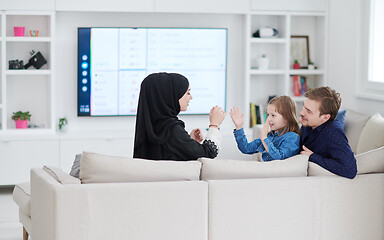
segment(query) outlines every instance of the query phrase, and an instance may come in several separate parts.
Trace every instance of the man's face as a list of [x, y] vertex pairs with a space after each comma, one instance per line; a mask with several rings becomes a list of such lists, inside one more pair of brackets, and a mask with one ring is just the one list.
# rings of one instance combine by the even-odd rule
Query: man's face
[[325, 122], [329, 119], [330, 115], [328, 114], [321, 115], [320, 112], [320, 102], [315, 100], [307, 99], [304, 101], [304, 105], [300, 113], [302, 126], [308, 127], [306, 126], [312, 127], [312, 130], [313, 129], [319, 126]]

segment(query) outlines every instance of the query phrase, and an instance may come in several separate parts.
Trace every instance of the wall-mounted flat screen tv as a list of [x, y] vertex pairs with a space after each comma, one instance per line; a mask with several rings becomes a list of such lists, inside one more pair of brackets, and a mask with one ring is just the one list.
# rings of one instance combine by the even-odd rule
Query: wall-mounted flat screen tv
[[208, 114], [212, 106], [218, 105], [225, 109], [226, 105], [227, 40], [227, 29], [221, 28], [120, 28], [91, 27], [87, 28], [78, 28], [78, 104], [77, 108], [78, 116], [126, 116], [136, 114], [141, 81], [148, 75], [157, 72], [170, 72], [179, 73], [189, 78], [193, 99], [189, 105], [188, 110], [183, 114]]

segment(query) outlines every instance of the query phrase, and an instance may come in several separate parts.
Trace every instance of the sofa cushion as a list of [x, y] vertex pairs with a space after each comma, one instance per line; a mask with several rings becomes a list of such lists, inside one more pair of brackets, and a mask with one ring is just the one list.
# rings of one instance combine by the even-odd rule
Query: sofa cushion
[[31, 215], [31, 209], [30, 202], [31, 196], [30, 187], [30, 183], [28, 182], [24, 182], [26, 183], [23, 183], [15, 185], [13, 192], [13, 199], [19, 207], [19, 210], [25, 215], [30, 217]]
[[319, 165], [313, 162], [308, 162], [308, 176], [335, 176], [337, 175], [325, 169]]
[[359, 154], [384, 146], [384, 118], [378, 113], [376, 113], [369, 119], [362, 131], [358, 143], [356, 154]]
[[166, 181], [200, 180], [199, 179], [201, 163], [197, 161], [179, 161], [157, 160], [134, 159], [126, 157], [110, 156], [95, 153], [83, 152], [80, 165], [80, 178], [82, 183], [96, 183], [119, 182], [141, 182]]
[[356, 155], [358, 174], [373, 173], [384, 173], [384, 146], [373, 150]]
[[307, 176], [308, 157], [304, 155], [297, 155], [284, 160], [277, 160], [265, 162], [242, 160], [230, 160], [202, 158], [198, 160], [202, 162], [201, 177], [202, 180], [227, 179], [244, 179], [257, 178], [280, 177], [284, 177]]
[[356, 153], [357, 148], [359, 140], [361, 133], [369, 118], [369, 116], [364, 114], [358, 113], [352, 110], [348, 109], [346, 112], [346, 116], [345, 120], [344, 129], [352, 151]]

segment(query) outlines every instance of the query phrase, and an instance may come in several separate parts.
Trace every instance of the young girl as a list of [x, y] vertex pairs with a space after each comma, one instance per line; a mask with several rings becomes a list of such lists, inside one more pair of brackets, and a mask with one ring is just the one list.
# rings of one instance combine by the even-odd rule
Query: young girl
[[[299, 149], [300, 138], [299, 136], [300, 130], [296, 114], [296, 106], [294, 101], [288, 96], [274, 97], [268, 104], [267, 109], [268, 117], [260, 133], [260, 138], [248, 143], [247, 139], [243, 130], [244, 114], [239, 112], [238, 108], [233, 107], [230, 112], [230, 115], [236, 127], [234, 131], [234, 135], [240, 151], [245, 154], [251, 154], [261, 152], [263, 161], [266, 161], [286, 159], [299, 153]], [[269, 127], [271, 131], [268, 132]]]

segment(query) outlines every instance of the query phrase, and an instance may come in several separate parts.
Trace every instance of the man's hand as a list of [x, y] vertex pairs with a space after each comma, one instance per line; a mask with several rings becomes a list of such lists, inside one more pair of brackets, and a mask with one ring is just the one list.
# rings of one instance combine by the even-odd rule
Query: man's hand
[[300, 154], [303, 154], [309, 156], [313, 154], [313, 152], [303, 145], [303, 151], [300, 152]]
[[203, 141], [203, 137], [201, 132], [200, 129], [193, 129], [190, 134], [191, 138], [200, 143]]

